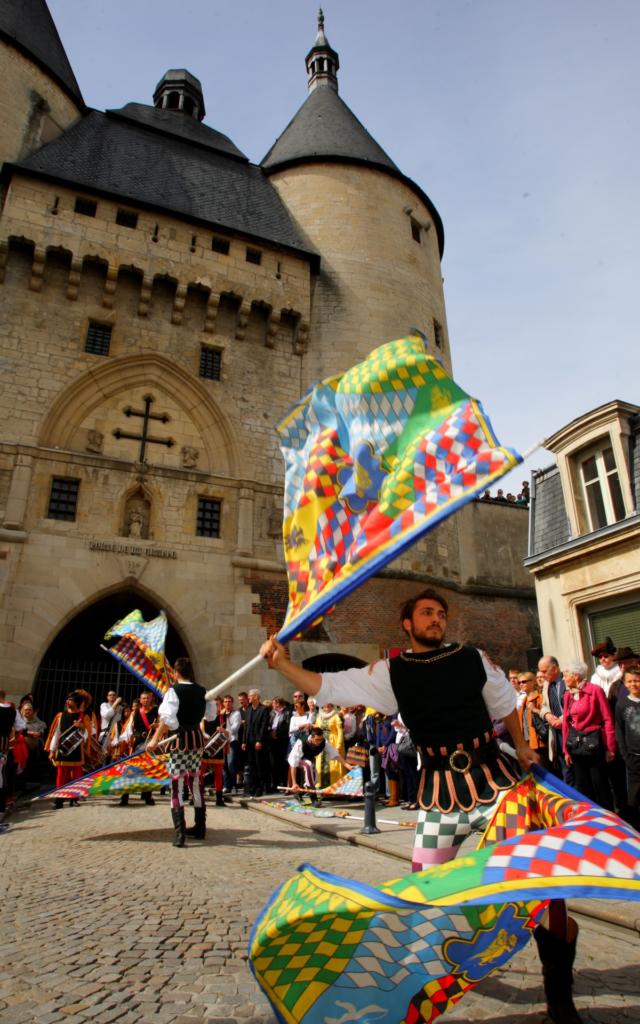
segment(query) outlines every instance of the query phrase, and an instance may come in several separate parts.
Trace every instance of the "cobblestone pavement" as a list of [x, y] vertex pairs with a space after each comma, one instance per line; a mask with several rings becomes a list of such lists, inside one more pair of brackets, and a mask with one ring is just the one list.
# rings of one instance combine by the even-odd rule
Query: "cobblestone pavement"
[[[404, 866], [391, 857], [298, 828], [295, 824], [238, 806], [210, 810], [208, 840], [177, 851], [170, 844], [170, 817], [166, 798], [149, 808], [134, 797], [128, 809], [103, 800], [55, 812], [47, 801], [13, 814], [11, 828], [0, 836], [0, 869], [4, 890], [0, 920], [0, 1024], [186, 1024], [195, 1020], [207, 1024], [272, 1024], [274, 1018], [246, 964], [246, 944], [252, 921], [275, 887], [305, 861], [375, 884], [404, 872]], [[640, 1023], [640, 943], [635, 932], [584, 918], [576, 968], [576, 1001], [587, 1024]], [[443, 1019], [455, 1024], [477, 1019], [494, 1024], [540, 1024], [544, 1019], [539, 962], [531, 946], [465, 998], [456, 1011]]]

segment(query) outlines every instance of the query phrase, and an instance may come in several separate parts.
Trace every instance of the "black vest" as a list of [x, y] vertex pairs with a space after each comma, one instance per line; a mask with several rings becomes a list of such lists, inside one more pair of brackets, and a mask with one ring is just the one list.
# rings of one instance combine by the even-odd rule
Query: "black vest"
[[[132, 729], [135, 742], [139, 742], [147, 738], [149, 732], [140, 713], [139, 708], [134, 712], [133, 725]], [[153, 707], [145, 712], [150, 726], [154, 725], [158, 716], [158, 709]]]
[[402, 654], [390, 660], [390, 680], [401, 716], [417, 746], [435, 748], [444, 747], [450, 750], [460, 743], [465, 745], [475, 737], [492, 732], [492, 725], [482, 693], [486, 675], [479, 652], [471, 646], [451, 645], [434, 651]]
[[323, 753], [326, 745], [326, 740], [323, 738], [321, 743], [316, 746], [311, 745], [308, 740], [302, 739], [302, 749], [304, 758], [307, 760], [313, 761], [317, 756]]
[[177, 717], [180, 729], [184, 731], [197, 729], [204, 716], [206, 704], [205, 695], [206, 691], [204, 687], [194, 683], [177, 683], [174, 687], [179, 703]]
[[6, 706], [0, 707], [0, 753], [5, 753], [9, 748], [9, 738], [14, 725], [16, 714], [16, 709], [11, 703]]

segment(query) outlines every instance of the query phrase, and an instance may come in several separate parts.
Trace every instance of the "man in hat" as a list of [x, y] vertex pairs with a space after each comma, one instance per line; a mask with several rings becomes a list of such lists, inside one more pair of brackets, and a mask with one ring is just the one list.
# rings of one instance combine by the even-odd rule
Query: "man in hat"
[[[384, 659], [369, 667], [348, 669], [341, 672], [317, 674], [290, 662], [285, 648], [272, 636], [260, 649], [268, 664], [305, 693], [317, 695], [319, 701], [351, 704], [365, 702], [384, 714], [399, 712], [421, 754], [422, 772], [413, 860], [414, 871], [454, 858], [469, 832], [485, 829], [503, 792], [516, 783], [517, 775], [494, 741], [492, 719], [501, 719], [511, 735], [520, 767], [525, 771], [539, 759], [524, 741], [517, 713], [515, 692], [502, 671], [482, 652], [465, 644], [445, 644], [448, 606], [444, 596], [427, 589], [403, 604], [400, 621], [412, 647], [390, 660]], [[578, 926], [566, 917], [563, 901], [554, 901], [547, 927], [539, 926], [534, 933], [542, 963], [549, 1014], [554, 1024], [581, 1024], [570, 993]]]

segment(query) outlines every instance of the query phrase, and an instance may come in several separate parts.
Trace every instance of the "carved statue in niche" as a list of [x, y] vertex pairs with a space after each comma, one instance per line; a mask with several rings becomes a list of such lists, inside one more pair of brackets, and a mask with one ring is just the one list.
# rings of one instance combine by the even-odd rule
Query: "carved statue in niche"
[[143, 490], [138, 490], [129, 496], [126, 503], [124, 512], [123, 535], [133, 539], [148, 539], [149, 535], [150, 512], [151, 506], [150, 502]]
[[102, 432], [94, 429], [89, 429], [87, 435], [86, 450], [92, 452], [101, 454], [103, 450], [104, 436]]
[[182, 468], [196, 468], [200, 453], [198, 449], [190, 446], [183, 446], [181, 450], [182, 462]]
[[267, 534], [269, 538], [282, 539], [283, 513], [282, 508], [275, 504], [269, 510], [267, 522]]

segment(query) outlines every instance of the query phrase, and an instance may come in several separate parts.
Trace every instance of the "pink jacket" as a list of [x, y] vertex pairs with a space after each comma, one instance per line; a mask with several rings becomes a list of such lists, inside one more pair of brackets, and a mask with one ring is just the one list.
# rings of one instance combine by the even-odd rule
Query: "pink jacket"
[[579, 731], [592, 731], [596, 729], [600, 730], [606, 750], [615, 753], [616, 749], [615, 724], [611, 710], [602, 688], [588, 681], [579, 691], [579, 696], [576, 700], [573, 696], [574, 691], [567, 688], [564, 698], [564, 708], [562, 729], [564, 750], [566, 750], [566, 741], [571, 724]]

